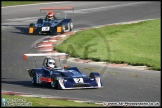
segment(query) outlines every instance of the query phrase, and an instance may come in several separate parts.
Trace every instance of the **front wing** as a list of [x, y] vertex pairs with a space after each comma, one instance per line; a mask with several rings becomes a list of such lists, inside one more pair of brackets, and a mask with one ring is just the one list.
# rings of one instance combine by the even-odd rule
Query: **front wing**
[[58, 88], [61, 89], [75, 89], [90, 88], [102, 88], [103, 86], [101, 80], [101, 78], [100, 77], [90, 78], [86, 77], [88, 78], [74, 78], [66, 79], [66, 80], [62, 78], [60, 79], [58, 79]]
[[45, 26], [41, 27], [35, 27], [32, 33], [35, 34], [57, 34], [62, 32], [61, 26], [56, 26], [52, 27], [48, 26]]

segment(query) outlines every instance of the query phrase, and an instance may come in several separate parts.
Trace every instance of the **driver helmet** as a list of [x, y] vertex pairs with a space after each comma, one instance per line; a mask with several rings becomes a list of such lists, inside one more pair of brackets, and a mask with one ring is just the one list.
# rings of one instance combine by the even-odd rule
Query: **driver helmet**
[[55, 66], [55, 61], [53, 59], [49, 59], [47, 64], [50, 68], [54, 68]]
[[54, 12], [53, 11], [49, 11], [48, 14], [48, 19], [52, 19], [54, 14]]

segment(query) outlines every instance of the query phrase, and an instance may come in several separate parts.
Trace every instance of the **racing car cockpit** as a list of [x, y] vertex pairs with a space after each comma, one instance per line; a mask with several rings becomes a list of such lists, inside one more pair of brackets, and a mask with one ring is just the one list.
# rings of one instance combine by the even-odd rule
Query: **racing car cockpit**
[[47, 21], [56, 20], [57, 18], [55, 16], [53, 11], [48, 11], [47, 16], [46, 14], [45, 21]]
[[42, 68], [45, 72], [49, 72], [49, 73], [55, 68], [57, 68], [55, 60], [52, 58], [46, 57], [44, 60], [42, 67]]

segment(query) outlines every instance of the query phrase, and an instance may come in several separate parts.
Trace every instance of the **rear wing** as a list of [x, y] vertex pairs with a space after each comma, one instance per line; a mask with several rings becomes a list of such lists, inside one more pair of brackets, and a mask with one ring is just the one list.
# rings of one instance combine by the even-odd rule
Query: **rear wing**
[[72, 6], [63, 6], [65, 7], [60, 7], [48, 8], [40, 8], [40, 11], [45, 10], [49, 11], [50, 10], [73, 10], [74, 12], [74, 7]]
[[64, 53], [37, 53], [35, 54], [24, 54], [23, 57], [24, 60], [27, 60], [27, 57], [56, 57], [65, 56], [67, 60], [68, 56], [68, 54]]
[[61, 64], [60, 57], [64, 57], [63, 56], [67, 59], [68, 59], [68, 54], [64, 53], [38, 53], [34, 54], [25, 54], [24, 53], [23, 58], [26, 62], [28, 56], [29, 57], [35, 57], [36, 68], [37, 66], [37, 62], [36, 57], [48, 57], [52, 58], [59, 57], [60, 65], [61, 67]]
[[[60, 7], [48, 8], [40, 8], [40, 11], [44, 10], [48, 11], [53, 10], [60, 10], [64, 11], [69, 10], [73, 10], [74, 13], [74, 7], [72, 6], [62, 6], [64, 7]], [[65, 13], [65, 19], [66, 17], [66, 11]]]

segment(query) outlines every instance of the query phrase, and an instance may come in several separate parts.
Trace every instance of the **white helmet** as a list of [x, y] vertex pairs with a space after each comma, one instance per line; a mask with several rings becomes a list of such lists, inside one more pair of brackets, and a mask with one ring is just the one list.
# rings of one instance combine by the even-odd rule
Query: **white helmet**
[[55, 66], [55, 61], [53, 59], [49, 59], [47, 64], [50, 68], [54, 68]]

